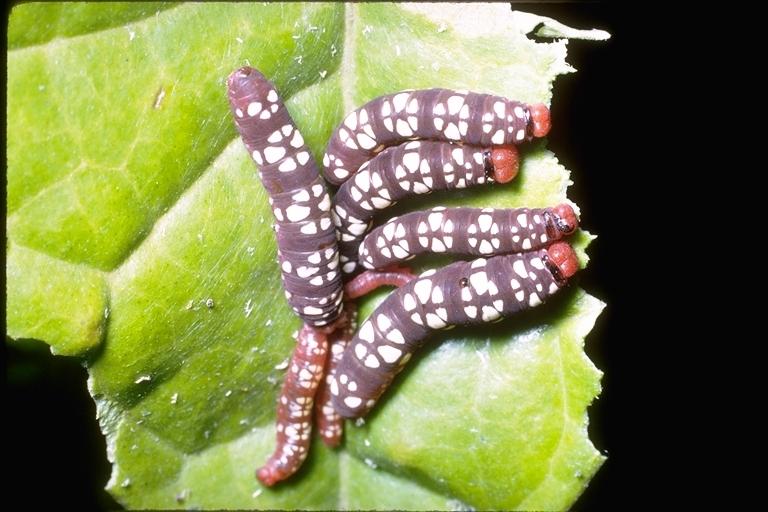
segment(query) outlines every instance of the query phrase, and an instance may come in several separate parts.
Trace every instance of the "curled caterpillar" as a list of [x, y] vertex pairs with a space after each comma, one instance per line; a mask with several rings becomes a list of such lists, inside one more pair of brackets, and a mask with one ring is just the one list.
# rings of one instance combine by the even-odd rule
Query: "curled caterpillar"
[[464, 207], [454, 208], [437, 207], [427, 211], [404, 214], [373, 230], [359, 247], [359, 263], [369, 269], [384, 268], [427, 252], [456, 254], [489, 257], [494, 255], [526, 252], [544, 247], [577, 230], [578, 223], [575, 213], [570, 205], [563, 204], [550, 208], [477, 209]]
[[482, 147], [509, 144], [518, 144], [547, 134], [551, 126], [549, 109], [543, 105], [528, 105], [498, 96], [436, 88], [434, 89], [405, 91], [381, 96], [352, 111], [331, 136], [323, 161], [326, 180], [335, 185], [339, 185], [351, 177], [363, 163], [388, 146], [397, 145], [407, 140], [426, 139], [462, 143]]
[[361, 326], [338, 365], [331, 387], [333, 407], [344, 418], [359, 418], [368, 413], [395, 376], [404, 366], [413, 354], [436, 330], [447, 329], [457, 325], [468, 325], [492, 322], [539, 305], [563, 287], [578, 268], [578, 261], [572, 248], [566, 242], [556, 242], [548, 248], [526, 253], [498, 256], [466, 262], [457, 262], [440, 269], [427, 271], [389, 295]]
[[517, 154], [512, 146], [499, 146], [491, 148], [478, 148], [439, 141], [412, 141], [385, 149], [363, 165], [353, 178], [345, 182], [339, 189], [333, 200], [332, 215], [338, 234], [342, 271], [346, 276], [358, 271], [357, 258], [359, 245], [370, 227], [375, 213], [394, 204], [400, 200], [414, 194], [428, 194], [434, 191], [458, 189], [490, 182], [506, 183], [514, 178], [517, 173]]
[[[256, 68], [244, 67], [232, 72], [228, 79], [228, 94], [236, 125], [244, 143], [258, 166], [260, 179], [269, 194], [271, 210], [274, 216], [279, 260], [285, 294], [291, 307], [304, 321], [278, 402], [277, 417], [277, 447], [265, 466], [257, 470], [257, 478], [269, 487], [294, 473], [306, 458], [310, 443], [314, 398], [328, 364], [328, 337], [333, 334], [332, 342], [343, 346], [350, 337], [354, 319], [352, 314], [343, 314], [343, 293], [336, 236], [330, 213], [330, 198], [313, 157], [273, 85]], [[327, 411], [320, 407], [318, 413], [325, 440], [330, 443], [339, 441], [341, 419], [335, 413], [324, 416]]]

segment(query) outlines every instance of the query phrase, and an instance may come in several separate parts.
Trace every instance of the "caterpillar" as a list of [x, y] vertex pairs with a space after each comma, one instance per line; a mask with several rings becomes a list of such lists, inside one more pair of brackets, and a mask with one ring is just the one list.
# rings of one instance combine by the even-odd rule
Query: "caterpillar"
[[229, 97], [237, 128], [245, 144], [259, 168], [259, 176], [270, 197], [269, 201], [276, 223], [275, 228], [283, 282], [289, 304], [305, 322], [314, 326], [328, 325], [339, 317], [343, 301], [341, 278], [338, 268], [338, 253], [330, 210], [330, 197], [310, 151], [273, 85], [257, 69], [246, 67], [233, 71], [229, 78]]
[[397, 145], [405, 141], [416, 139], [442, 140], [484, 147], [508, 144], [518, 144], [547, 134], [551, 125], [549, 109], [541, 104], [531, 106], [495, 95], [435, 88], [423, 90], [412, 90], [381, 96], [352, 111], [332, 134], [323, 159], [326, 180], [335, 185], [339, 185], [351, 177], [367, 160], [387, 147]]
[[[329, 336], [332, 336], [332, 353], [339, 354], [350, 337], [354, 326], [354, 315], [343, 311], [344, 299], [335, 229], [331, 218], [329, 194], [313, 157], [275, 88], [262, 73], [252, 67], [243, 67], [232, 72], [228, 79], [228, 95], [236, 126], [247, 149], [258, 166], [259, 177], [269, 195], [270, 206], [274, 217], [279, 261], [285, 294], [290, 306], [304, 322], [278, 401], [277, 416], [277, 445], [273, 455], [255, 474], [263, 484], [270, 486], [294, 473], [307, 456], [311, 435], [314, 398], [329, 362]], [[325, 439], [330, 443], [338, 442], [341, 420], [335, 413], [324, 416], [326, 411], [321, 407], [318, 412]]]
[[408, 213], [393, 219], [372, 231], [359, 246], [359, 260], [361, 265], [368, 269], [384, 268], [427, 252], [458, 254], [487, 257], [502, 254], [521, 253], [541, 248], [575, 231], [579, 224], [571, 205], [562, 204], [551, 208], [521, 208], [501, 209], [485, 208], [481, 209], [461, 207], [455, 208], [436, 207], [428, 211]]
[[359, 418], [367, 414], [411, 356], [436, 330], [452, 328], [457, 325], [469, 325], [493, 322], [539, 305], [563, 287], [579, 266], [574, 250], [565, 242], [556, 242], [548, 248], [521, 254], [505, 255], [465, 262], [456, 262], [438, 270], [430, 270], [391, 293], [363, 323], [342, 357], [331, 383], [332, 402], [336, 411], [344, 418]]
[[363, 164], [353, 178], [342, 184], [333, 200], [332, 217], [337, 230], [342, 269], [345, 275], [354, 274], [358, 269], [357, 260], [358, 248], [365, 234], [370, 227], [376, 211], [386, 208], [409, 195], [429, 193], [440, 190], [459, 189], [488, 182], [506, 183], [514, 178], [517, 173], [517, 154], [513, 147], [508, 145], [489, 148], [479, 148], [440, 141], [424, 141], [410, 142], [386, 149]]

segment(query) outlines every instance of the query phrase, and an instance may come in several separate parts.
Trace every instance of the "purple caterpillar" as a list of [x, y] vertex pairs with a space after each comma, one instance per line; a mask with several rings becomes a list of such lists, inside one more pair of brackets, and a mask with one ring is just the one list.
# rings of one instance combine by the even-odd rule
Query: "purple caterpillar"
[[357, 263], [358, 248], [377, 211], [386, 208], [402, 199], [415, 194], [428, 194], [434, 191], [458, 189], [490, 182], [506, 183], [515, 177], [518, 168], [517, 153], [512, 146], [501, 146], [490, 148], [478, 148], [439, 141], [425, 141], [408, 142], [399, 146], [387, 148], [362, 165], [358, 172], [341, 186], [334, 198], [332, 210], [333, 220], [338, 233], [342, 270], [345, 275], [351, 275], [359, 270]]
[[359, 418], [368, 413], [391, 382], [396, 374], [401, 371], [413, 353], [436, 331], [459, 325], [469, 325], [493, 322], [539, 305], [563, 287], [579, 267], [573, 248], [565, 242], [556, 242], [548, 248], [526, 253], [497, 256], [468, 262], [457, 262], [437, 270], [430, 270], [391, 293], [361, 326], [349, 345], [337, 368], [331, 384], [332, 403], [336, 411], [344, 418]]
[[551, 208], [476, 209], [463, 207], [455, 208], [436, 207], [428, 211], [408, 213], [393, 219], [372, 231], [359, 246], [359, 263], [367, 269], [385, 268], [427, 252], [456, 254], [489, 257], [501, 254], [520, 253], [542, 248], [575, 231], [579, 224], [571, 206], [562, 204]]
[[270, 204], [276, 223], [275, 227], [283, 282], [289, 303], [296, 313], [307, 323], [318, 327], [330, 324], [338, 318], [341, 312], [343, 296], [334, 228], [330, 213], [330, 197], [310, 151], [296, 127], [273, 85], [257, 70], [245, 67], [235, 71], [229, 76], [229, 96], [236, 124], [244, 143], [259, 167], [259, 176], [270, 197]]
[[492, 95], [436, 88], [424, 90], [412, 90], [381, 96], [352, 111], [332, 135], [323, 160], [326, 180], [335, 185], [339, 185], [351, 177], [364, 163], [387, 147], [397, 145], [405, 141], [417, 139], [439, 140], [484, 147], [521, 143], [547, 134], [551, 126], [549, 109], [543, 105], [529, 105]]
[[[330, 198], [313, 157], [273, 85], [256, 68], [244, 67], [232, 72], [228, 79], [228, 94], [236, 125], [245, 145], [258, 165], [260, 178], [270, 197], [270, 205], [274, 216], [280, 266], [285, 294], [291, 307], [304, 321], [278, 402], [277, 417], [277, 447], [267, 463], [257, 471], [257, 478], [268, 487], [294, 473], [306, 458], [310, 443], [314, 399], [325, 370], [334, 358], [333, 351], [338, 356], [353, 332], [354, 315], [343, 313], [343, 292], [335, 230], [330, 213]], [[321, 407], [318, 413], [324, 441], [331, 446], [339, 442], [341, 419], [335, 413], [325, 416]], [[328, 351], [330, 335], [336, 350]]]

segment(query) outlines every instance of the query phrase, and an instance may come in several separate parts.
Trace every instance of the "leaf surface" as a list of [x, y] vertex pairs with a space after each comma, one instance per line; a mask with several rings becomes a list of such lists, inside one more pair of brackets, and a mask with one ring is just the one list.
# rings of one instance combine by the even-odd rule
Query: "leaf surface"
[[[555, 76], [572, 71], [565, 62], [566, 40], [538, 44], [524, 36], [530, 29], [502, 4], [226, 4], [151, 4], [19, 5], [10, 14], [8, 65], [8, 191], [7, 214], [8, 336], [46, 340], [55, 353], [84, 357], [114, 470], [107, 489], [127, 508], [398, 508], [403, 509], [504, 508], [568, 508], [604, 460], [588, 440], [586, 407], [599, 393], [600, 373], [584, 355], [583, 342], [603, 305], [573, 284], [539, 311], [484, 328], [451, 330], [430, 342], [404, 371], [363, 426], [348, 424], [344, 447], [331, 451], [316, 441], [306, 463], [295, 477], [272, 489], [261, 487], [252, 474], [274, 449], [275, 402], [301, 321], [289, 311], [282, 294], [268, 202], [252, 161], [236, 135], [226, 96], [226, 76], [242, 64], [254, 65], [272, 79], [317, 158], [346, 111], [381, 94], [408, 88], [448, 87], [494, 93], [528, 102], [549, 102]], [[553, 205], [565, 201], [570, 175], [541, 142], [524, 149], [522, 171], [512, 184], [402, 201], [390, 214], [442, 204], [508, 207]], [[573, 240], [584, 266], [590, 235], [581, 231]], [[386, 291], [361, 301], [361, 315], [369, 314]], [[418, 270], [446, 263], [444, 258], [417, 261]], [[558, 36], [591, 37], [560, 26]]]

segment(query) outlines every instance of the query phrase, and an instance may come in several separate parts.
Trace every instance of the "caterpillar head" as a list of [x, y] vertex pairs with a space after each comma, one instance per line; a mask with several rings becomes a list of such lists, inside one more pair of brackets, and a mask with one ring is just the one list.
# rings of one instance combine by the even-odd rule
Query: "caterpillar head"
[[554, 207], [553, 211], [557, 217], [556, 224], [558, 230], [564, 235], [572, 234], [578, 227], [578, 220], [572, 207], [567, 204], [561, 204]]
[[574, 250], [567, 242], [556, 242], [547, 249], [547, 259], [546, 264], [557, 280], [563, 283], [577, 272], [579, 268], [579, 263]]
[[551, 128], [551, 117], [549, 109], [544, 104], [535, 104], [530, 107], [531, 118], [530, 121], [530, 128], [532, 136], [538, 138], [546, 136]]
[[507, 183], [516, 177], [519, 169], [519, 153], [517, 149], [514, 145], [493, 146], [490, 151], [490, 156], [491, 178], [498, 183]]

